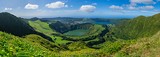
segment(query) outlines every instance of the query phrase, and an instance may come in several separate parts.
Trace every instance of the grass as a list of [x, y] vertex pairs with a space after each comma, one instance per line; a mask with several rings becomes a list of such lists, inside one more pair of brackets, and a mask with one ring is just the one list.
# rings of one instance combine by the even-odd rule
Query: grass
[[1, 48], [0, 53], [0, 57], [30, 57], [34, 56], [32, 57], [39, 56], [50, 56], [50, 55], [53, 56], [54, 54], [53, 52], [53, 55], [50, 54], [51, 51], [50, 51], [42, 46], [36, 43], [31, 43], [31, 42], [19, 37], [11, 35], [6, 33], [0, 32], [0, 50]]
[[118, 53], [118, 56], [122, 55], [126, 56], [135, 57], [139, 56], [137, 57], [159, 57], [160, 55], [159, 56], [160, 51], [159, 53], [160, 49], [160, 45], [159, 47], [160, 43], [160, 32], [158, 32], [158, 33], [154, 35], [151, 37], [146, 37], [139, 39], [133, 44], [127, 46], [123, 48], [117, 53], [116, 52], [116, 56]]
[[57, 33], [55, 31], [50, 28], [48, 23], [40, 21], [41, 20], [37, 20], [35, 21], [29, 21], [30, 26], [31, 26], [37, 31], [43, 33], [48, 34]]
[[157, 33], [160, 29], [159, 30], [160, 26], [160, 21], [158, 17], [160, 16], [160, 14], [156, 14], [156, 15], [148, 17], [142, 16], [140, 16], [131, 20], [120, 23], [122, 24], [117, 25], [117, 31], [115, 33], [118, 38], [128, 39], [132, 39], [140, 37], [148, 37], [153, 35]]
[[56, 45], [60, 44], [65, 44], [69, 42], [71, 41], [63, 40], [62, 39], [62, 38], [57, 36], [51, 35], [55, 33], [56, 35], [57, 33], [57, 32], [49, 27], [49, 24], [47, 22], [43, 22], [39, 20], [35, 20], [37, 21], [29, 21], [30, 26], [32, 26], [35, 30], [44, 34], [52, 38], [55, 42], [56, 43], [58, 44]]
[[40, 36], [32, 34], [30, 35], [25, 36], [25, 38], [24, 39], [33, 43], [36, 43], [44, 47], [49, 50], [54, 51], [58, 50], [60, 47], [54, 43], [49, 41], [45, 39]]
[[[28, 57], [35, 56], [41, 56], [50, 57], [57, 56], [64, 57], [68, 56], [79, 57], [106, 57], [110, 56], [117, 57], [138, 57], [159, 57], [160, 45], [160, 32], [159, 32], [153, 36], [152, 37], [148, 37], [140, 38], [133, 40], [129, 40], [117, 39], [116, 41], [112, 42], [113, 41], [108, 41], [98, 46], [102, 46], [101, 47], [100, 49], [96, 49], [88, 48], [85, 44], [84, 42], [75, 42], [67, 46], [70, 49], [68, 50], [64, 50], [60, 47], [59, 47], [61, 50], [58, 49], [57, 51], [51, 51], [49, 48], [51, 47], [48, 45], [54, 45], [54, 43], [48, 42], [48, 41], [44, 39], [39, 36], [35, 35], [29, 35], [24, 38], [22, 38], [5, 33], [1, 32], [0, 33], [0, 46], [1, 50], [0, 51], [0, 56], [4, 57], [5, 56], [11, 57], [18, 56], [24, 56]], [[56, 50], [56, 48], [52, 48], [55, 50]]]
[[[13, 36], [13, 35], [2, 32], [0, 32], [0, 48], [1, 48], [0, 52], [0, 56], [5, 57], [44, 57], [42, 56], [47, 57], [57, 57], [61, 56], [59, 57], [74, 56], [81, 56], [79, 57], [85, 56], [89, 56], [87, 57], [93, 56], [95, 56], [90, 53], [94, 53], [93, 54], [97, 52], [98, 51], [93, 50], [95, 49], [86, 48], [86, 46], [85, 46], [80, 42], [74, 43], [69, 46], [74, 46], [76, 47], [74, 48], [79, 47], [74, 45], [78, 45], [76, 44], [80, 45], [79, 44], [83, 46], [79, 48], [81, 49], [77, 51], [72, 52], [74, 51], [52, 51], [48, 48], [45, 48], [50, 46], [48, 45], [53, 45], [55, 44], [51, 43], [48, 41], [44, 39], [39, 36], [35, 35], [29, 35], [25, 37], [27, 38], [22, 38], [15, 36]], [[56, 50], [55, 47], [54, 49]], [[43, 45], [42, 43], [43, 41]], [[70, 47], [72, 48], [74, 47]]]

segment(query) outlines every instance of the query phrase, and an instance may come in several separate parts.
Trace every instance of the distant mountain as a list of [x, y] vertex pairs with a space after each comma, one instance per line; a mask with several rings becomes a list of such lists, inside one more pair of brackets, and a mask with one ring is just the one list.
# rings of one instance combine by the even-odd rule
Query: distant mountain
[[34, 17], [28, 20], [34, 21], [39, 20], [41, 20], [39, 18], [35, 17]]
[[19, 18], [11, 14], [6, 12], [2, 12], [1, 14], [0, 12], [0, 31], [1, 31], [5, 32], [10, 33], [17, 36], [24, 36], [30, 34], [37, 34], [43, 37], [49, 39], [47, 40], [52, 40], [50, 38], [41, 33], [37, 32], [30, 26], [29, 25], [29, 24], [25, 22], [22, 18]]
[[99, 18], [91, 18], [91, 20], [93, 20], [95, 24], [103, 24], [101, 25], [106, 24], [116, 24], [120, 22], [126, 20], [130, 20], [128, 19], [123, 18], [125, 19], [111, 19]]
[[81, 19], [83, 18], [78, 18], [66, 17], [56, 17], [54, 18], [40, 18], [43, 20], [59, 20], [72, 19]]

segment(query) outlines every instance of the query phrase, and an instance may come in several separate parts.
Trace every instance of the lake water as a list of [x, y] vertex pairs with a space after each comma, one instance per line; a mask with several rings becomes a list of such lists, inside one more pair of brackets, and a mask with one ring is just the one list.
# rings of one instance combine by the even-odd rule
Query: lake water
[[74, 30], [64, 33], [64, 35], [75, 36], [81, 36], [87, 33], [89, 30], [85, 29], [76, 29], [78, 30]]

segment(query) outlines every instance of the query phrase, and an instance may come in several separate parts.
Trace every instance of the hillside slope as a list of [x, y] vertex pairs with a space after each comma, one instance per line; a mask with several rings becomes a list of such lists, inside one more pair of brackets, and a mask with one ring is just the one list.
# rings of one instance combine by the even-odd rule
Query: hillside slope
[[34, 28], [32, 28], [26, 23], [21, 19], [23, 18], [19, 18], [9, 13], [5, 12], [1, 13], [0, 14], [0, 31], [2, 31], [6, 32], [11, 33], [18, 36], [22, 36], [33, 33], [37, 33], [32, 29]]
[[115, 56], [120, 57], [120, 56], [123, 57], [160, 57], [160, 45], [159, 47], [160, 43], [160, 32], [157, 33], [151, 37], [147, 37], [141, 38], [135, 41], [135, 43], [125, 46], [123, 48], [122, 47], [120, 51], [115, 54]]
[[55, 29], [50, 28], [49, 24], [50, 23], [39, 20], [33, 20], [35, 21], [29, 20], [28, 22], [31, 27], [33, 27], [33, 29], [41, 33], [43, 33], [43, 34], [48, 36], [51, 37], [55, 44], [56, 43], [58, 44], [56, 45], [61, 44], [65, 44], [69, 42], [70, 41], [64, 40], [61, 38], [63, 37], [56, 36], [52, 34], [57, 34], [59, 33], [54, 30]]
[[120, 23], [122, 24], [117, 25], [117, 29], [116, 33], [115, 33], [117, 37], [125, 39], [132, 39], [142, 37], [148, 37], [153, 35], [157, 33], [160, 29], [160, 24], [159, 26], [160, 22], [160, 14], [155, 14], [157, 15], [147, 17], [143, 16], [140, 16], [131, 20]]
[[28, 21], [30, 26], [31, 26], [37, 31], [42, 33], [53, 34], [51, 33], [56, 33], [56, 32], [52, 30], [49, 26], [50, 25], [45, 22], [43, 22], [39, 20], [34, 20], [36, 21]]
[[[30, 57], [35, 56], [33, 57], [38, 56], [55, 56], [53, 55], [52, 55], [50, 50], [46, 48], [41, 45], [36, 41], [34, 41], [38, 43], [32, 43], [33, 40], [31, 41], [25, 39], [15, 36], [13, 36], [13, 35], [2, 32], [0, 32], [0, 50], [1, 48], [0, 52], [0, 56], [5, 57], [25, 57], [23, 56], [28, 57]], [[38, 39], [42, 39], [44, 38], [40, 38]]]
[[21, 18], [19, 18], [11, 14], [6, 12], [2, 12], [1, 14], [0, 12], [0, 31], [1, 31], [5, 32], [10, 33], [17, 36], [24, 36], [30, 34], [37, 34], [43, 37], [48, 40], [52, 41], [53, 40], [49, 37], [43, 34], [36, 31], [27, 23]]

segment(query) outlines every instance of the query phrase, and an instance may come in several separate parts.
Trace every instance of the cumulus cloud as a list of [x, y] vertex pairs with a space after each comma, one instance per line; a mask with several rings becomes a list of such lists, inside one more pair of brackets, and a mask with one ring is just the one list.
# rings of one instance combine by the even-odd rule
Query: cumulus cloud
[[80, 7], [80, 11], [89, 12], [95, 12], [93, 11], [97, 8], [95, 6], [91, 5], [83, 5]]
[[6, 11], [14, 10], [12, 8], [4, 8], [5, 12]]
[[125, 9], [123, 7], [114, 5], [111, 5], [109, 8], [117, 10], [120, 10]]
[[44, 5], [48, 8], [60, 8], [67, 7], [69, 6], [64, 3], [65, 2], [58, 1], [56, 2], [55, 2], [48, 4]]
[[33, 4], [28, 3], [25, 7], [25, 9], [38, 9], [39, 5]]
[[152, 0], [130, 0], [130, 2], [134, 4], [134, 3], [145, 4], [151, 4], [156, 3]]

